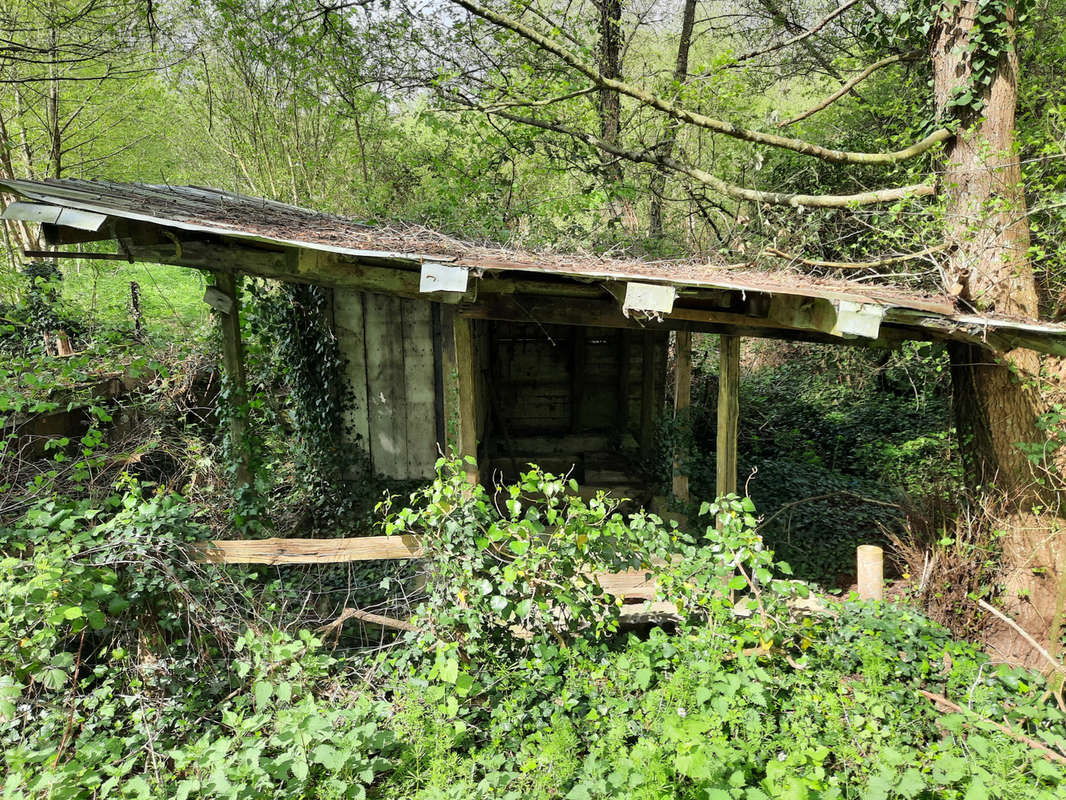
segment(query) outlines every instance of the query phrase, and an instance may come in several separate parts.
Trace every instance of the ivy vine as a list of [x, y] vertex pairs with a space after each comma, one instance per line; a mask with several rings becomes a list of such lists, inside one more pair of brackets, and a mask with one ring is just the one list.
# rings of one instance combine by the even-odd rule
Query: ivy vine
[[286, 457], [294, 466], [301, 501], [312, 511], [312, 525], [334, 525], [369, 505], [372, 472], [364, 449], [352, 445], [356, 438], [348, 422], [355, 400], [346, 375], [347, 364], [332, 327], [332, 290], [320, 286], [284, 283], [270, 286], [261, 280], [247, 302], [246, 320], [266, 352], [268, 365], [283, 384]]

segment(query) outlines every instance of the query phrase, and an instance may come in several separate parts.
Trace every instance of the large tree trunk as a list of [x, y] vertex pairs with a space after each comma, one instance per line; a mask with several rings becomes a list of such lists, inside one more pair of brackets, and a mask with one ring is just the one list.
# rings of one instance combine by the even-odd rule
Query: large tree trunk
[[[599, 72], [603, 77], [620, 80], [622, 76], [622, 0], [598, 0], [599, 18]], [[618, 190], [623, 187], [623, 173], [620, 160], [601, 152], [612, 216], [620, 217], [627, 230], [633, 230], [638, 222], [631, 201], [618, 195]], [[608, 89], [601, 89], [599, 95], [600, 137], [611, 145], [619, 144], [621, 133], [621, 94]]]
[[[1017, 350], [997, 359], [979, 347], [955, 344], [950, 349], [955, 415], [966, 467], [973, 485], [1000, 492], [1007, 531], [1002, 540], [1006, 574], [1004, 603], [1019, 624], [1040, 641], [1054, 645], [1061, 625], [1063, 579], [1066, 575], [1066, 548], [1058, 513], [1034, 514], [1034, 509], [1055, 508], [1053, 492], [1036, 480], [1032, 463], [1017, 443], [1039, 443], [1046, 439], [1036, 423], [1042, 405], [1036, 383], [1041, 365], [1034, 352]], [[979, 113], [967, 112], [960, 122], [958, 135], [947, 143], [943, 179], [946, 239], [953, 245], [947, 269], [952, 290], [966, 302], [982, 310], [1034, 318], [1038, 316], [1037, 289], [1028, 256], [1029, 228], [1014, 135], [1019, 60], [1013, 46], [1014, 8], [1007, 9], [1011, 45], [1000, 53], [996, 73], [978, 97], [985, 102]], [[931, 42], [935, 97], [939, 114], [944, 114], [952, 97], [969, 81], [970, 67], [967, 47], [978, 4], [970, 0], [954, 7], [952, 17], [940, 20]], [[993, 633], [989, 641], [1002, 656], [1017, 661], [1033, 660], [1032, 648], [1008, 628]]]
[[[674, 80], [679, 86], [687, 81], [689, 68], [689, 55], [695, 16], [696, 0], [685, 0], [682, 12], [682, 20], [673, 75]], [[663, 215], [664, 195], [666, 184], [666, 172], [660, 168], [653, 173], [650, 181], [649, 234], [651, 238], [661, 237], [663, 233]], [[672, 158], [679, 125], [676, 120], [668, 120], [656, 146], [657, 153], [663, 158]]]

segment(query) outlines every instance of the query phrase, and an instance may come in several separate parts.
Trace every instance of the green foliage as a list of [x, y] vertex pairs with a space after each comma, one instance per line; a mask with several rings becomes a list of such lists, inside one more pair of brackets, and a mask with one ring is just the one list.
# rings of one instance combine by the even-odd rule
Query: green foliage
[[[906, 607], [877, 604], [796, 607], [796, 596], [805, 593], [756, 536], [751, 502], [729, 497], [705, 508], [712, 524], [694, 541], [640, 514], [625, 521], [603, 504], [566, 498], [563, 482], [536, 470], [499, 494], [499, 504], [466, 483], [460, 464], [442, 462], [438, 481], [415, 497], [422, 506], [395, 510], [387, 523], [396, 533], [419, 529], [428, 537], [429, 597], [415, 620], [423, 632], [386, 651], [330, 653], [305, 629], [292, 634], [263, 615], [280, 597], [260, 594], [252, 616], [241, 611], [255, 583], [230, 583], [236, 568], [199, 573], [181, 554], [184, 540], [206, 536], [187, 503], [170, 494], [146, 495], [132, 485], [105, 507], [56, 500], [38, 505], [0, 536], [0, 722], [5, 798], [169, 797], [484, 798], [494, 797], [640, 798], [943, 797], [1054, 798], [1066, 772], [995, 727], [1004, 720], [1017, 732], [1057, 748], [1066, 746], [1066, 717], [1048, 699], [1041, 675], [991, 665], [986, 656]], [[655, 626], [642, 638], [614, 630], [612, 604], [578, 582], [584, 569], [632, 564], [621, 548], [656, 549], [684, 559], [648, 568], [659, 574], [660, 592], [683, 612], [674, 636]], [[944, 716], [918, 690], [956, 698], [967, 711]], [[535, 597], [527, 618], [506, 612]], [[561, 609], [558, 616], [536, 614], [541, 601]], [[590, 625], [575, 624], [572, 614], [588, 614]]]
[[[601, 639], [617, 630], [619, 599], [607, 594], [590, 573], [650, 569], [653, 562], [667, 557], [671, 544], [680, 534], [668, 532], [657, 517], [641, 513], [625, 521], [602, 492], [586, 504], [577, 493], [577, 482], [537, 470], [522, 475], [519, 482], [490, 495], [481, 485], [469, 485], [461, 463], [440, 459], [436, 466], [438, 479], [412, 496], [411, 505], [390, 516], [383, 526], [387, 534], [418, 533], [430, 557], [427, 602], [417, 615], [428, 623], [435, 639], [461, 643], [463, 652], [527, 649], [529, 639], [513, 635], [512, 626], [537, 636], [547, 635], [563, 649], [578, 636]], [[382, 506], [387, 512], [395, 501], [389, 498]]]
[[[346, 372], [347, 363], [332, 329], [332, 291], [328, 288], [299, 284], [282, 284], [270, 288], [265, 281], [255, 281], [248, 293], [243, 324], [254, 374], [251, 383], [259, 388], [249, 400], [251, 413], [259, 426], [273, 426], [279, 438], [277, 458], [291, 470], [293, 484], [286, 501], [304, 508], [311, 529], [330, 529], [349, 522], [369, 509], [375, 487], [365, 448], [358, 444], [348, 422], [355, 401]], [[257, 456], [256, 474], [260, 495], [269, 492], [264, 460], [276, 454], [263, 452]], [[272, 395], [280, 391], [284, 401], [281, 409], [271, 409]]]
[[[751, 346], [756, 366], [742, 376], [740, 402], [742, 413], [738, 442], [739, 475], [753, 501], [766, 517], [759, 530], [772, 550], [795, 568], [799, 577], [829, 586], [849, 583], [856, 545], [884, 540], [886, 531], [899, 531], [906, 512], [916, 508], [940, 525], [961, 494], [962, 468], [950, 422], [945, 352], [922, 342], [892, 354], [869, 354], [815, 345]], [[711, 366], [711, 337], [697, 338], [692, 407], [686, 420], [666, 423], [661, 437], [658, 476], [670, 475], [674, 448], [681, 443], [690, 455], [685, 467], [695, 497], [711, 497], [715, 488], [716, 410], [717, 375]]]

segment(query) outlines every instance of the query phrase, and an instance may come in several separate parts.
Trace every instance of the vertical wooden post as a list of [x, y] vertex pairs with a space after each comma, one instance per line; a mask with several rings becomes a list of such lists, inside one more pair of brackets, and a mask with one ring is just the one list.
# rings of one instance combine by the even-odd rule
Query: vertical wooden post
[[242, 343], [240, 328], [238, 282], [239, 276], [236, 272], [215, 272], [215, 287], [229, 300], [228, 311], [216, 310], [222, 334], [222, 344], [223, 364], [231, 394], [229, 401], [231, 405], [230, 432], [233, 454], [237, 459], [236, 481], [239, 488], [251, 486], [250, 456], [247, 438], [247, 393]]
[[467, 463], [466, 457], [477, 458], [475, 370], [471, 324], [469, 319], [459, 316], [451, 305], [443, 305], [442, 310], [442, 348], [444, 359], [444, 404], [446, 416], [447, 443], [463, 461], [470, 484], [477, 484], [481, 478], [477, 466]]
[[737, 492], [737, 439], [739, 416], [739, 369], [740, 337], [722, 334], [720, 338], [720, 370], [717, 415], [717, 440], [716, 493], [719, 497]]
[[[692, 374], [691, 351], [691, 332], [687, 330], [677, 330], [675, 341], [675, 369], [674, 418], [678, 431], [687, 434], [689, 411], [691, 400], [691, 378]], [[677, 445], [674, 455], [673, 494], [679, 500], [686, 503], [689, 499], [689, 478], [682, 470], [682, 462], [688, 453], [684, 445]]]
[[873, 545], [862, 545], [857, 548], [857, 581], [858, 593], [861, 600], [883, 600], [883, 548]]
[[654, 432], [653, 428], [655, 405], [655, 382], [656, 374], [654, 366], [655, 356], [655, 334], [647, 330], [643, 335], [641, 368], [642, 373], [640, 434], [640, 450], [642, 457], [650, 457], [654, 443]]

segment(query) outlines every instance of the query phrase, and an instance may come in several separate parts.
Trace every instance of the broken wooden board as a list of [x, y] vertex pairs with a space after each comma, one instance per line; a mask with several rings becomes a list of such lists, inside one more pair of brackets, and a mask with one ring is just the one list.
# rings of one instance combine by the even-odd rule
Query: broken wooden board
[[374, 560], [412, 559], [422, 557], [422, 546], [419, 538], [411, 535], [399, 535], [325, 539], [298, 539], [272, 538], [257, 540], [219, 540], [198, 543], [192, 547], [195, 560], [206, 563], [251, 564], [314, 564]]

